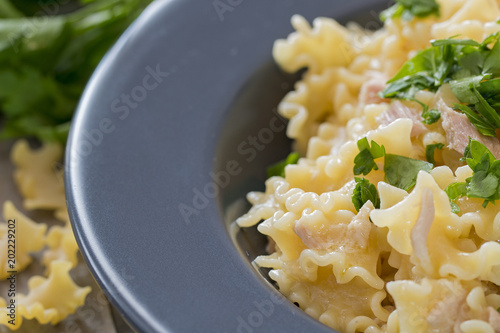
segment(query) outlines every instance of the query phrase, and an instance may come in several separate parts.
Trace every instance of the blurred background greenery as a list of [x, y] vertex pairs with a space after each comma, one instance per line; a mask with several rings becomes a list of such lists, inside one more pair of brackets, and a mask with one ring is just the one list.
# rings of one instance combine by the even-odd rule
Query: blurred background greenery
[[84, 88], [94, 70], [104, 55], [117, 39], [152, 0], [0, 0], [0, 109], [2, 125], [0, 132], [0, 139], [24, 137], [34, 137], [42, 141], [57, 141], [65, 143], [71, 119]]

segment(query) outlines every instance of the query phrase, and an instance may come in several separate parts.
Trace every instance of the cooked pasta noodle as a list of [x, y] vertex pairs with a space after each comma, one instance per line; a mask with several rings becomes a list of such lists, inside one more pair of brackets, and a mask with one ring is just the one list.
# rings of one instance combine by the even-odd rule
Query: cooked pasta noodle
[[[329, 18], [318, 18], [310, 25], [301, 16], [294, 16], [291, 21], [296, 31], [286, 39], [277, 41], [273, 49], [274, 58], [285, 71], [293, 72], [307, 66], [308, 70], [279, 106], [280, 113], [289, 120], [287, 135], [295, 141], [294, 148], [302, 157], [297, 164], [285, 166], [285, 177], [272, 177], [266, 181], [266, 192], [247, 194], [253, 208], [235, 222], [241, 227], [258, 226], [258, 230], [274, 242], [273, 252], [255, 259], [258, 266], [271, 268], [269, 275], [284, 295], [310, 315], [331, 327], [344, 332], [500, 332], [500, 294], [500, 206], [490, 204], [484, 207], [482, 199], [462, 197], [455, 201], [460, 213], [454, 211], [445, 189], [451, 184], [465, 181], [474, 173], [470, 167], [459, 162], [460, 153], [453, 149], [445, 118], [432, 125], [424, 125], [404, 116], [384, 121], [392, 104], [397, 103], [402, 110], [422, 108], [414, 101], [393, 101], [382, 98], [377, 94], [405, 63], [419, 51], [431, 46], [430, 40], [456, 37], [480, 42], [500, 29], [500, 0], [438, 0], [441, 15], [410, 19], [387, 19], [382, 30], [368, 32], [355, 25], [342, 26]], [[353, 205], [352, 197], [356, 184], [353, 171], [358, 150], [357, 141], [364, 137], [385, 147], [385, 153], [426, 161], [427, 145], [443, 144], [444, 148], [435, 151], [437, 166], [428, 171], [420, 171], [413, 188], [408, 191], [389, 184], [385, 179], [383, 163], [363, 177], [375, 185], [380, 197], [380, 208], [368, 200], [358, 212]], [[456, 99], [444, 85], [438, 92], [420, 91], [414, 97], [434, 109], [452, 108]]]

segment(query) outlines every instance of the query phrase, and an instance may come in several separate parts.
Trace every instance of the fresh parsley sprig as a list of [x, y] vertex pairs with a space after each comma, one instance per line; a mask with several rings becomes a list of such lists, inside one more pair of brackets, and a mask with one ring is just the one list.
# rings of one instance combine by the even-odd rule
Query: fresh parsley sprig
[[436, 109], [432, 109], [424, 108], [424, 110], [422, 113], [423, 123], [428, 124], [426, 125], [431, 125], [437, 122], [441, 117], [441, 113], [440, 111]]
[[380, 198], [377, 189], [374, 184], [370, 183], [368, 179], [356, 177], [355, 178], [356, 185], [353, 191], [352, 200], [354, 206], [358, 212], [361, 208], [366, 202], [371, 201], [375, 208], [380, 208]]
[[433, 164], [424, 161], [413, 159], [403, 156], [391, 154], [386, 154], [384, 162], [384, 166], [385, 176], [384, 180], [391, 185], [395, 186], [404, 190], [408, 191], [415, 186], [418, 173], [422, 170], [428, 172], [432, 171]]
[[[421, 90], [436, 91], [444, 84], [448, 83], [452, 91], [462, 104], [456, 104], [455, 109], [465, 114], [473, 125], [484, 135], [496, 137], [496, 130], [500, 128], [500, 53], [499, 32], [489, 36], [481, 43], [468, 39], [461, 40], [453, 38], [431, 41], [431, 47], [418, 53], [415, 57], [406, 62], [397, 74], [388, 82], [388, 86], [379, 95], [384, 98], [408, 100], [415, 100], [415, 93]], [[424, 105], [424, 111], [422, 115], [426, 124], [431, 124], [439, 120], [438, 113], [433, 110], [428, 110]]]
[[450, 200], [451, 210], [453, 213], [457, 213], [457, 215], [460, 211], [460, 209], [458, 206], [455, 202], [458, 198], [465, 196], [467, 191], [466, 184], [465, 182], [457, 182], [449, 185], [445, 190]]
[[416, 17], [423, 18], [432, 15], [440, 16], [439, 8], [440, 8], [438, 3], [434, 0], [396, 0], [396, 4], [383, 11], [380, 15], [381, 20], [384, 21], [389, 18], [401, 18], [408, 21]]
[[466, 148], [464, 154], [464, 159], [469, 167], [474, 171], [472, 177], [467, 178], [465, 182], [459, 182], [450, 184], [445, 190], [452, 204], [452, 208], [458, 209], [454, 201], [461, 197], [477, 198], [484, 199], [483, 207], [485, 207], [490, 203], [495, 203], [495, 201], [500, 199], [500, 160], [497, 160], [489, 150], [481, 143], [475, 140], [469, 139], [469, 143]]
[[392, 154], [386, 154], [384, 146], [378, 144], [372, 140], [370, 148], [366, 137], [358, 140], [357, 144], [360, 151], [354, 160], [355, 164], [353, 171], [354, 175], [366, 175], [374, 169], [379, 170], [374, 160], [378, 158], [384, 157], [384, 168], [385, 176], [384, 180], [389, 184], [408, 191], [415, 185], [418, 172], [422, 170], [428, 172], [433, 168], [433, 164], [424, 161], [418, 160], [403, 156]]
[[371, 147], [366, 137], [362, 138], [363, 139], [358, 140], [357, 145], [360, 152], [354, 159], [355, 166], [354, 167], [354, 174], [359, 175], [361, 174], [366, 175], [373, 170], [378, 170], [378, 167], [374, 160], [381, 157], [385, 156], [385, 150], [384, 146], [378, 145], [375, 141], [371, 140]]
[[[492, 99], [489, 100], [497, 105], [497, 109], [493, 108], [489, 101], [487, 101], [479, 91], [478, 88], [481, 88], [482, 82], [475, 86], [471, 82], [469, 89], [473, 97], [462, 95], [461, 102], [465, 99], [472, 101], [472, 104], [467, 105], [455, 104], [455, 109], [463, 112], [467, 116], [469, 120], [478, 130], [482, 134], [487, 136], [496, 137], [496, 130], [500, 128], [500, 116], [497, 110], [500, 110], [499, 105]], [[497, 93], [500, 93], [500, 86], [492, 89], [497, 89]], [[487, 94], [491, 92], [491, 90], [486, 90]], [[492, 82], [490, 81], [483, 81], [487, 86], [486, 82]], [[483, 85], [482, 91], [485, 90]]]
[[437, 149], [441, 149], [445, 146], [444, 145], [443, 143], [437, 143], [435, 144], [431, 144], [426, 146], [426, 158], [428, 162], [433, 164], [433, 165], [437, 164], [435, 162], [435, 150]]

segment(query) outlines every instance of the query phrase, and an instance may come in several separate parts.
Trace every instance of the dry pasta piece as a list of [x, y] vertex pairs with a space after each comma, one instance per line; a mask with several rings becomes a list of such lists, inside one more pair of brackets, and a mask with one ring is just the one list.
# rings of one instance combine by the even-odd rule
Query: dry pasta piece
[[36, 209], [57, 209], [65, 207], [65, 199], [64, 186], [62, 176], [63, 170], [58, 170], [57, 166], [62, 156], [63, 148], [59, 143], [44, 144], [40, 149], [34, 150], [30, 148], [28, 142], [24, 140], [19, 140], [14, 145], [11, 152], [11, 158], [16, 167], [14, 175], [15, 180], [24, 199], [23, 205], [25, 209], [31, 210]]
[[[32, 277], [28, 282], [29, 291], [27, 295], [19, 294], [16, 303], [17, 310], [14, 323], [4, 310], [0, 312], [0, 324], [6, 325], [10, 330], [17, 330], [22, 324], [23, 318], [28, 319], [35, 319], [41, 324], [46, 324], [50, 323], [54, 325], [76, 311], [78, 307], [84, 304], [86, 297], [92, 289], [89, 286], [85, 287], [80, 287], [74, 283], [69, 274], [72, 264], [66, 261], [55, 260], [51, 263], [50, 274], [48, 278], [37, 276]], [[6, 308], [6, 301], [0, 297], [0, 307]]]
[[[8, 251], [0, 251], [0, 279], [6, 279], [9, 275], [8, 271], [15, 269], [19, 272], [29, 265], [33, 261], [30, 253], [39, 251], [45, 246], [45, 233], [47, 229], [46, 225], [42, 223], [36, 223], [17, 210], [11, 201], [4, 202], [3, 210], [4, 220], [15, 220], [15, 262], [12, 268], [8, 261]], [[9, 240], [8, 231], [8, 226], [5, 222], [0, 225], [0, 248], [4, 249], [8, 249]]]
[[74, 236], [67, 209], [65, 207], [59, 209], [54, 212], [54, 216], [59, 220], [66, 224], [63, 226], [54, 226], [50, 228], [46, 237], [46, 241], [48, 248], [44, 251], [42, 261], [48, 271], [50, 268], [50, 263], [54, 260], [63, 260], [71, 262], [73, 267], [77, 265], [78, 261], [77, 255], [78, 251], [78, 245]]
[[[42, 324], [55, 324], [64, 319], [70, 314], [74, 313], [78, 307], [84, 304], [85, 298], [90, 291], [90, 287], [81, 288], [75, 284], [69, 274], [69, 270], [78, 263], [77, 253], [78, 246], [74, 237], [66, 208], [62, 175], [62, 170], [58, 169], [57, 165], [62, 155], [62, 146], [58, 144], [45, 144], [42, 148], [35, 150], [30, 149], [26, 141], [17, 141], [13, 147], [11, 155], [11, 159], [16, 166], [14, 177], [21, 193], [24, 197], [24, 205], [26, 209], [45, 209], [54, 210], [54, 217], [63, 222], [64, 226], [53, 226], [45, 236], [48, 225], [36, 223], [19, 212], [10, 201], [4, 204], [4, 213], [5, 219], [16, 219], [16, 261], [15, 270], [18, 272], [26, 267], [32, 260], [30, 253], [40, 251], [45, 245], [49, 246], [43, 252], [42, 262], [46, 266], [48, 278], [37, 276], [31, 278], [28, 283], [29, 291], [27, 295], [17, 294], [16, 305], [17, 311], [14, 323], [5, 311], [0, 313], [0, 323], [15, 331], [21, 326], [23, 319], [36, 319]], [[0, 224], [0, 245], [4, 243], [7, 249], [7, 225]], [[0, 258], [0, 262], [2, 269], [0, 277], [5, 278], [9, 277], [7, 262], [7, 258]], [[8, 305], [4, 300], [0, 298], [0, 308]]]
[[78, 262], [77, 254], [78, 252], [78, 247], [70, 224], [69, 223], [64, 226], [54, 226], [50, 228], [46, 238], [48, 249], [44, 251], [42, 262], [49, 270], [50, 266], [50, 263], [55, 260], [63, 260], [71, 263], [72, 267], [75, 267]]

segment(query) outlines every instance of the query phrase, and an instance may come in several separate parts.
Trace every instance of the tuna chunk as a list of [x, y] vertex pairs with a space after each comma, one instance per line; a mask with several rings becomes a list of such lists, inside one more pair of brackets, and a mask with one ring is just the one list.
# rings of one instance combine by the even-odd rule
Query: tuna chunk
[[500, 141], [496, 138], [483, 135], [472, 125], [466, 115], [455, 111], [449, 107], [441, 100], [438, 103], [438, 108], [441, 112], [442, 122], [442, 126], [446, 134], [449, 149], [454, 150], [462, 154], [463, 154], [466, 146], [468, 145], [469, 137], [480, 142], [488, 148], [498, 160], [500, 157]]
[[373, 225], [369, 219], [370, 212], [374, 209], [373, 204], [369, 203], [363, 206], [348, 226], [348, 235], [352, 240], [354, 245], [362, 249], [367, 249], [369, 241], [369, 236]]
[[374, 78], [365, 82], [361, 87], [359, 99], [362, 104], [377, 104], [381, 103], [386, 100], [380, 97], [379, 97], [378, 93], [385, 89], [386, 85], [385, 83], [387, 80], [380, 78]]
[[425, 269], [430, 267], [430, 259], [427, 245], [428, 235], [435, 217], [434, 197], [432, 191], [427, 188], [423, 192], [419, 216], [411, 232], [411, 241], [413, 249], [413, 253], [419, 262]]
[[496, 333], [500, 333], [500, 313], [495, 309], [491, 307], [488, 307], [488, 321]]
[[377, 117], [377, 122], [382, 125], [387, 125], [393, 122], [398, 119], [403, 118], [407, 118], [413, 121], [413, 125], [411, 133], [411, 137], [415, 137], [428, 131], [428, 130], [422, 122], [421, 109], [411, 108], [407, 106], [401, 102], [396, 100], [397, 101], [392, 102], [388, 110], [384, 112]]
[[325, 225], [321, 228], [317, 229], [310, 225], [300, 220], [296, 223], [294, 230], [308, 248], [313, 249], [334, 249], [344, 247], [348, 250], [351, 249], [366, 249], [368, 246], [370, 233], [373, 226], [369, 219], [369, 212], [374, 209], [372, 203], [366, 203], [352, 220], [349, 224], [335, 224], [333, 220], [331, 225]]
[[466, 298], [467, 294], [462, 288], [450, 293], [445, 297], [434, 305], [427, 317], [428, 328], [427, 332], [454, 333], [458, 333], [463, 331], [460, 328], [460, 324], [467, 319], [466, 312]]

